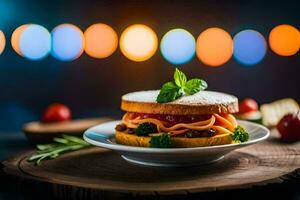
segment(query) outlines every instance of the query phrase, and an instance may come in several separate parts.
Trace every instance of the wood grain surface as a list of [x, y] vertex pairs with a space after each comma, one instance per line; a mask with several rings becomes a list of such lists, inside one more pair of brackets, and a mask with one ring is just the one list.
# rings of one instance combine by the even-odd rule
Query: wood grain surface
[[3, 162], [3, 169], [5, 173], [11, 176], [17, 177], [22, 180], [29, 180], [32, 182], [37, 182], [50, 184], [54, 195], [60, 197], [73, 194], [76, 190], [77, 199], [84, 199], [86, 195], [99, 197], [104, 194], [115, 193], [127, 193], [141, 195], [166, 195], [198, 193], [199, 192], [243, 188], [264, 185], [271, 183], [280, 183], [284, 180], [299, 175], [300, 161], [300, 143], [288, 144], [284, 144], [279, 141], [276, 136], [276, 132], [272, 130], [272, 136], [267, 141], [234, 151], [226, 156], [224, 160], [214, 164], [196, 167], [182, 168], [155, 168], [138, 166], [128, 163], [117, 154], [108, 150], [97, 148], [91, 148], [66, 154], [54, 160], [44, 161], [41, 166], [36, 166], [26, 160], [34, 151], [25, 152], [11, 159]]

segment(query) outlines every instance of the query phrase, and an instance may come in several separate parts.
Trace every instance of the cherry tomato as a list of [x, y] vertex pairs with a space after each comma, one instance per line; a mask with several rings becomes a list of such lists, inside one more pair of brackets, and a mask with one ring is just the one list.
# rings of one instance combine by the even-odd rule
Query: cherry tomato
[[281, 140], [287, 142], [292, 142], [299, 141], [300, 139], [300, 114], [298, 113], [294, 114], [288, 114], [283, 117], [279, 122], [277, 125], [277, 128], [281, 136]]
[[42, 121], [46, 123], [49, 122], [58, 122], [67, 121], [71, 119], [71, 111], [66, 105], [58, 103], [54, 103], [54, 104], [49, 105], [45, 112], [44, 113], [42, 119]]
[[247, 98], [245, 99], [239, 103], [239, 113], [245, 113], [253, 111], [257, 111], [258, 110], [258, 106], [257, 102], [253, 99], [249, 98]]

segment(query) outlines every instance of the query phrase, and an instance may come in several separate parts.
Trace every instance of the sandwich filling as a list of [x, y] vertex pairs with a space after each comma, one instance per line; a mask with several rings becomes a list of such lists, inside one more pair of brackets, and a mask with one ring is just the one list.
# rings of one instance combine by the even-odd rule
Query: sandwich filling
[[149, 114], [141, 113], [127, 112], [122, 119], [122, 123], [117, 126], [115, 130], [120, 131], [130, 134], [135, 134], [138, 136], [146, 136], [157, 133], [168, 133], [172, 137], [185, 137], [189, 138], [206, 137], [210, 137], [223, 134], [232, 134], [237, 126], [237, 122], [234, 116], [230, 114], [222, 114], [200, 115], [171, 115]]

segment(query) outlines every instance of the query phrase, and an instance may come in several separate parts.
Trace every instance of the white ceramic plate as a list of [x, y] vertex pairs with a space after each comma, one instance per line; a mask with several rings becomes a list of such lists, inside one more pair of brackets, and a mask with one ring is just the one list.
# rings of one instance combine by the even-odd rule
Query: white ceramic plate
[[154, 166], [172, 167], [198, 165], [211, 163], [220, 160], [231, 151], [243, 147], [265, 140], [270, 134], [269, 130], [263, 126], [251, 122], [243, 121], [238, 121], [238, 124], [245, 128], [250, 135], [250, 140], [244, 143], [220, 145], [204, 147], [186, 148], [170, 148], [166, 149], [160, 148], [151, 148], [128, 146], [115, 143], [114, 134], [116, 125], [120, 123], [120, 121], [113, 121], [111, 122], [107, 122], [89, 129], [84, 134], [84, 140], [93, 145], [113, 150], [119, 153], [123, 159], [135, 164]]

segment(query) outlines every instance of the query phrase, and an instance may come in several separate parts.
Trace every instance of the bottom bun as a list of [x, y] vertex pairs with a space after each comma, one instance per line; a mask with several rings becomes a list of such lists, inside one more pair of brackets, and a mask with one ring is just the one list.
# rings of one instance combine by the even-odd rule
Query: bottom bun
[[[221, 134], [223, 135], [218, 135], [211, 137], [192, 138], [180, 137], [172, 137], [171, 139], [172, 147], [179, 148], [201, 147], [208, 146], [221, 145], [234, 143], [230, 134]], [[116, 142], [119, 144], [142, 147], [150, 147], [150, 143], [151, 137], [147, 136], [138, 136], [134, 134], [129, 134], [124, 132], [116, 131], [115, 136]]]

